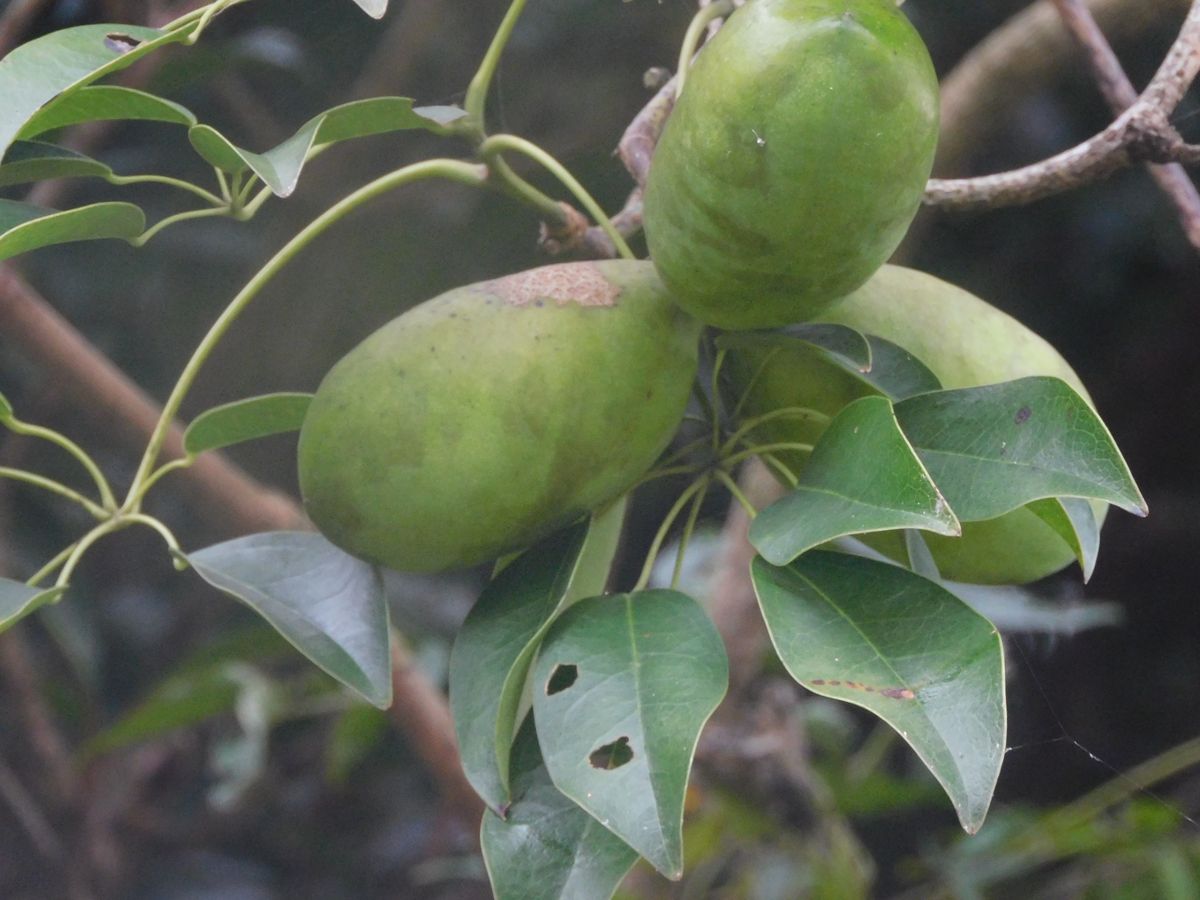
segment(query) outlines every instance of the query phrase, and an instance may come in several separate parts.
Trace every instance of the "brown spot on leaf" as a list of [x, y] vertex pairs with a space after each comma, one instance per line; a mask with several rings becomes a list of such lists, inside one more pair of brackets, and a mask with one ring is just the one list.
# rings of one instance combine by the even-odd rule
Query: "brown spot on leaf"
[[1014, 424], [1021, 425], [1029, 420], [1032, 414], [1032, 410], [1027, 406], [1022, 406], [1017, 412], [1014, 417]]
[[518, 307], [541, 305], [541, 301], [551, 300], [561, 307], [571, 303], [586, 307], [613, 307], [621, 293], [621, 288], [607, 280], [595, 265], [588, 263], [569, 263], [546, 266], [514, 274], [482, 284], [481, 290], [499, 297], [506, 305]]

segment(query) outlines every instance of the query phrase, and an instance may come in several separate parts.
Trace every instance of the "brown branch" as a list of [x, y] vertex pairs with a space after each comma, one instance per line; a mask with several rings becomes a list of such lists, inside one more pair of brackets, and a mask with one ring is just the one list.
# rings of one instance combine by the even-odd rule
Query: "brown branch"
[[[1096, 20], [1082, 0], [1052, 0], [1067, 27], [1086, 52], [1089, 64], [1105, 99], [1113, 113], [1118, 115], [1137, 102], [1137, 92]], [[1181, 163], [1171, 163], [1164, 165], [1151, 164], [1147, 168], [1160, 189], [1176, 207], [1184, 232], [1194, 247], [1200, 250], [1200, 193]]]
[[1188, 146], [1170, 124], [1169, 118], [1200, 71], [1200, 0], [1194, 0], [1177, 40], [1145, 92], [1115, 122], [1095, 137], [1050, 159], [1017, 170], [978, 178], [930, 181], [924, 198], [927, 205], [955, 209], [986, 209], [1024, 204], [1098, 181], [1121, 168], [1140, 162], [1168, 163], [1195, 159], [1196, 149]]

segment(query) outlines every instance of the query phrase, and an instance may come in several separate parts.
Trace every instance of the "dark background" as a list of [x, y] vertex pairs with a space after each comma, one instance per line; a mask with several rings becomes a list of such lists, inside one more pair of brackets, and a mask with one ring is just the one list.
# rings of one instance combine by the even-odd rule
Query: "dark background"
[[[194, 654], [244, 641], [228, 652], [283, 689], [285, 708], [258, 763], [243, 765], [244, 783], [214, 767], [221, 754], [246, 749], [245, 728], [230, 713], [87, 762], [89, 844], [59, 861], [41, 855], [10, 809], [0, 804], [0, 898], [65, 897], [64, 871], [85, 866], [111, 896], [147, 898], [486, 897], [471, 839], [445, 817], [428, 777], [384, 719], [364, 710], [322, 710], [329, 689], [295, 655], [276, 648], [232, 602], [172, 570], [153, 535], [129, 532], [104, 543], [86, 564], [69, 602], [20, 627], [44, 694], [72, 745], [79, 748], [143, 699]], [[1044, 335], [1075, 365], [1123, 450], [1153, 512], [1147, 520], [1110, 515], [1096, 577], [1082, 589], [1074, 569], [1039, 588], [1058, 601], [1114, 601], [1124, 623], [1072, 636], [1010, 636], [1010, 753], [1000, 780], [993, 820], [1005, 828], [1005, 811], [1052, 808], [1196, 734], [1200, 720], [1200, 610], [1193, 585], [1200, 544], [1200, 402], [1200, 254], [1186, 243], [1172, 209], [1141, 170], [1031, 207], [970, 216], [926, 214], [904, 251], [907, 262], [975, 291]], [[446, 288], [539, 264], [534, 216], [509, 201], [437, 184], [394, 194], [357, 213], [290, 265], [242, 320], [207, 367], [184, 412], [271, 390], [312, 390], [331, 363], [379, 324]], [[370, 21], [348, 0], [262, 0], [222, 17], [197, 49], [173, 53], [152, 86], [247, 147], [272, 147], [315, 112], [356, 97], [399, 93], [423, 103], [457, 103], [506, 5], [498, 0], [449, 0], [430, 6], [396, 0], [383, 22]], [[431, 136], [400, 135], [341, 146], [312, 164], [293, 199], [270, 202], [252, 224], [211, 220], [177, 226], [140, 251], [110, 241], [42, 251], [21, 259], [21, 270], [74, 324], [156, 397], [164, 397], [192, 346], [242, 282], [303, 223], [371, 176], [440, 150]], [[566, 162], [611, 210], [623, 203], [629, 180], [611, 153], [626, 124], [649, 97], [641, 78], [650, 66], [671, 66], [693, 6], [685, 0], [532, 0], [501, 67], [491, 107], [494, 125], [532, 138]], [[1108, 114], [1081, 63], [1059, 79], [1028, 92], [965, 163], [969, 172], [996, 171], [1050, 155], [1104, 127]], [[850, 817], [865, 854], [875, 860], [875, 894], [891, 895], [929, 874], [916, 860], [959, 851], [948, 803], [935, 799]], [[69, 402], [8, 336], [0, 334], [0, 388], [27, 419], [58, 426], [93, 450], [120, 484], [137, 460], [77, 419]], [[396, 614], [432, 675], [441, 676], [450, 639], [478, 584], [478, 572], [437, 579], [394, 579]], [[909, 0], [906, 8], [924, 34], [941, 74], [1025, 3]], [[15, 572], [32, 571], [81, 524], [37, 494], [8, 490], [0, 541]], [[201, 177], [180, 130], [125, 125], [95, 152], [121, 172], [161, 171]], [[93, 21], [144, 21], [143, 3], [61, 0], [48, 4], [31, 33]], [[36, 786], [40, 766], [13, 708], [11, 686], [0, 683], [0, 762], [20, 780]], [[242, 448], [231, 454], [258, 478], [294, 493], [293, 444], [281, 438]], [[1179, 16], [1118, 49], [1136, 83], [1148, 80], [1179, 25]], [[168, 488], [154, 506], [191, 548], [217, 539]], [[0, 460], [70, 476], [67, 464], [29, 443], [0, 438]], [[1158, 810], [1195, 807], [1196, 784], [1179, 779], [1136, 796]], [[812, 889], [802, 855], [777, 892], [720, 894], [719, 879], [687, 896], [799, 896]], [[147, 189], [129, 193], [155, 218], [178, 208], [170, 191]], [[55, 199], [67, 205], [113, 196], [114, 189], [73, 182]], [[800, 841], [819, 828], [808, 811], [779, 819]], [[1175, 116], [1185, 134], [1200, 134], [1194, 97]], [[668, 896], [666, 883], [641, 878], [630, 887], [645, 896]], [[852, 717], [850, 746], [859, 746], [867, 725]], [[1185, 824], [1175, 837], [1191, 847], [1200, 829]], [[1035, 875], [1032, 884], [1056, 884], [1057, 869]], [[649, 518], [662, 498], [653, 495], [639, 506]], [[212, 791], [224, 787], [234, 799], [214, 805]], [[891, 768], [909, 771], [899, 751]]]

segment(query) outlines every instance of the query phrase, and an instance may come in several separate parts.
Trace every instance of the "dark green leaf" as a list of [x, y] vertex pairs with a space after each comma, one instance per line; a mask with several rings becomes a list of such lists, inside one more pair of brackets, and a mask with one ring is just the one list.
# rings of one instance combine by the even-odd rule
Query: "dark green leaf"
[[354, 0], [355, 3], [365, 12], [372, 17], [377, 19], [382, 18], [386, 12], [389, 0]]
[[276, 393], [237, 401], [207, 410], [191, 422], [184, 434], [184, 448], [191, 456], [260, 438], [299, 430], [312, 399], [312, 395], [303, 393]]
[[11, 146], [0, 168], [0, 187], [62, 177], [109, 177], [112, 173], [111, 167], [71, 150], [50, 144], [35, 142], [18, 141]]
[[921, 361], [904, 349], [886, 339], [868, 334], [866, 339], [871, 348], [872, 366], [865, 372], [848, 366], [843, 367], [893, 401], [898, 401], [926, 392], [941, 390], [942, 386], [936, 375]]
[[0, 147], [0, 157], [27, 123], [46, 104], [108, 74], [125, 68], [149, 53], [165, 45], [185, 40], [195, 28], [190, 26], [171, 32], [127, 25], [93, 24], [58, 30], [17, 47], [0, 60]]
[[496, 900], [607, 900], [637, 859], [637, 853], [555, 788], [542, 760], [531, 716], [521, 729], [513, 749], [512, 770], [514, 801], [505, 820], [490, 811], [485, 811], [480, 835], [483, 853]]
[[55, 602], [62, 596], [67, 588], [53, 588], [47, 589], [32, 587], [16, 581], [0, 578], [0, 634], [22, 618], [45, 604]]
[[833, 324], [806, 323], [790, 325], [771, 330], [724, 333], [717, 338], [717, 346], [722, 349], [753, 344], [772, 346], [793, 347], [798, 343], [806, 345], [813, 352], [857, 373], [868, 371], [872, 365], [871, 347], [864, 335], [849, 327]]
[[295, 532], [273, 532], [236, 539], [186, 555], [189, 563], [204, 580], [250, 606], [316, 665], [378, 707], [386, 708], [391, 702], [388, 614], [380, 576], [373, 567], [341, 551], [318, 534]]
[[1088, 404], [1066, 383], [1056, 378], [1038, 376], [983, 387], [937, 392], [913, 397], [896, 405], [896, 414], [902, 428], [961, 522], [991, 519], [1036, 500], [1059, 496], [1104, 500], [1141, 516], [1146, 513], [1146, 504], [1108, 430]]
[[875, 395], [851, 402], [837, 415], [818, 443], [800, 476], [798, 487], [762, 512], [749, 529], [751, 542], [770, 563], [783, 565], [810, 549], [835, 538], [851, 534], [906, 528], [922, 528], [949, 535], [960, 534], [961, 527], [898, 427], [890, 400]]
[[52, 130], [95, 121], [128, 120], [155, 121], [188, 126], [196, 124], [196, 117], [181, 105], [142, 91], [120, 86], [102, 85], [78, 88], [61, 96], [42, 107], [21, 129], [16, 140], [27, 140]]
[[551, 628], [540, 649], [533, 676], [533, 709], [545, 763], [556, 786], [670, 878], [678, 879], [682, 873], [682, 820], [685, 789], [698, 734], [726, 691], [728, 671], [723, 643], [702, 609], [692, 599], [671, 590], [587, 598], [566, 611]]
[[496, 576], [469, 613], [455, 641], [450, 658], [450, 699], [464, 770], [474, 788], [490, 807], [502, 815], [511, 799], [509, 784], [509, 757], [515, 731], [524, 711], [520, 704], [536, 648], [557, 615], [572, 602], [603, 591], [609, 566], [617, 548], [624, 511], [624, 501], [592, 520], [558, 533], [515, 559]]
[[230, 174], [251, 170], [278, 196], [285, 197], [293, 192], [313, 147], [364, 136], [400, 130], [421, 129], [443, 134], [446, 125], [466, 113], [453, 107], [432, 107], [414, 110], [411, 99], [392, 97], [355, 101], [329, 110], [308, 121], [293, 135], [275, 148], [260, 154], [238, 147], [210, 126], [198, 124], [189, 130], [189, 138], [196, 151], [210, 164]]
[[106, 202], [60, 212], [13, 201], [0, 200], [0, 261], [38, 248], [75, 241], [108, 238], [132, 239], [144, 232], [145, 220], [142, 211], [130, 203]]
[[971, 834], [979, 829], [987, 812], [1004, 754], [1006, 727], [1003, 654], [999, 634], [990, 623], [941, 586], [897, 566], [819, 549], [805, 555], [787, 567], [775, 567], [758, 558], [751, 572], [771, 638], [783, 664], [795, 679], [816, 693], [867, 708], [890, 724], [915, 750], [947, 792], [963, 826]]
[[1071, 548], [1080, 564], [1085, 584], [1093, 574], [1098, 555], [1100, 543], [1100, 529], [1095, 512], [1090, 501], [1068, 497], [1062, 497], [1036, 501], [1028, 505], [1028, 510], [1054, 529]]

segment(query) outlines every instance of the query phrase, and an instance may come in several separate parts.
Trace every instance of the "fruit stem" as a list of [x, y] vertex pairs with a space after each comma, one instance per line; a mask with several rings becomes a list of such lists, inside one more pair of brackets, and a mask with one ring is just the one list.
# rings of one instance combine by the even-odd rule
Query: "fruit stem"
[[513, 0], [494, 37], [477, 71], [469, 84], [464, 102], [464, 108], [472, 121], [478, 137], [482, 139], [486, 132], [484, 120], [489, 89], [501, 57], [527, 0]]
[[707, 486], [709, 477], [707, 473], [698, 478], [681, 493], [662, 521], [649, 550], [639, 578], [633, 589], [634, 592], [644, 590], [649, 582], [655, 562], [672, 525], [680, 513], [692, 497]]
[[557, 178], [575, 197], [605, 232], [613, 243], [622, 258], [635, 259], [633, 252], [600, 205], [574, 176], [556, 159], [536, 144], [514, 135], [501, 134], [491, 137], [484, 141], [479, 148], [480, 155], [488, 162], [499, 159], [499, 155], [506, 150], [522, 153], [536, 161]]
[[736, 500], [740, 503], [750, 519], [753, 520], [757, 515], [757, 510], [737, 484], [730, 474], [723, 469], [719, 468], [712, 470], [714, 475], [730, 492]]
[[127, 513], [137, 513], [144, 486], [158, 460], [171, 425], [202, 367], [216, 346], [243, 311], [277, 273], [315, 239], [361, 205], [389, 191], [428, 178], [442, 178], [477, 187], [486, 186], [487, 171], [485, 167], [451, 159], [432, 159], [413, 164], [384, 175], [358, 189], [332, 206], [298, 233], [257, 272], [230, 303], [210, 328], [187, 363], [164, 406], [129, 490], [123, 509]]
[[685, 524], [676, 555], [671, 584], [673, 590], [677, 589], [681, 578], [683, 565], [686, 553], [695, 529], [699, 514], [711, 482], [711, 476], [707, 473], [701, 478], [702, 486], [694, 496], [688, 518]]
[[681, 95], [684, 88], [688, 69], [698, 50], [701, 39], [709, 24], [716, 19], [729, 15], [735, 9], [732, 0], [716, 0], [707, 6], [700, 9], [693, 18], [685, 34], [681, 47], [678, 63], [676, 97]]

